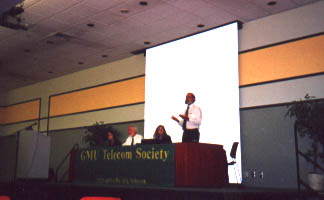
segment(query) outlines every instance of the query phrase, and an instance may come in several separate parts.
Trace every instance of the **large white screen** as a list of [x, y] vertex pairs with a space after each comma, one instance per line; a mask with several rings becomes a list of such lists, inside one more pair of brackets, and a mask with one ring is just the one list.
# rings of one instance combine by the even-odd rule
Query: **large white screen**
[[[152, 138], [155, 130], [158, 125], [164, 125], [173, 142], [181, 142], [182, 136], [182, 127], [172, 120], [170, 116], [174, 115], [180, 119], [179, 114], [184, 113], [186, 108], [185, 97], [188, 92], [194, 93], [196, 97], [195, 104], [201, 107], [202, 113], [202, 123], [200, 129], [200, 142], [205, 143], [222, 144], [227, 153], [228, 161], [232, 160], [229, 155], [233, 142], [240, 142], [239, 103], [238, 60], [238, 40], [237, 23], [233, 23], [221, 27], [168, 43], [148, 49], [146, 53], [145, 115], [144, 138]], [[234, 170], [230, 165], [229, 170], [230, 182], [241, 182], [241, 178], [235, 176]], [[237, 153], [237, 160], [239, 172], [241, 175], [241, 155], [239, 146]]]

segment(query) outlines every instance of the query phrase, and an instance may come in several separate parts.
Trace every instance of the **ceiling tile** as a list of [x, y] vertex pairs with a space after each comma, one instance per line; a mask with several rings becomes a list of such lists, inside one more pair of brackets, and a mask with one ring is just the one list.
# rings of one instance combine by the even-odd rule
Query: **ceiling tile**
[[[137, 18], [129, 17], [129, 18], [119, 21], [113, 24], [123, 30], [129, 30], [141, 28], [143, 26], [149, 25], [148, 24], [144, 23], [140, 20], [135, 19]], [[151, 23], [149, 24], [151, 26], [155, 26], [154, 23]]]
[[75, 41], [73, 43], [69, 43], [64, 45], [62, 45], [55, 50], [59, 51], [64, 52], [64, 57], [62, 58], [67, 58], [75, 60], [78, 60], [89, 55], [92, 55], [100, 52], [102, 50], [94, 48], [84, 45], [84, 43]]
[[29, 70], [26, 70], [28, 67], [27, 63], [22, 63], [24, 64], [18, 63], [20, 64], [15, 64], [11, 63], [10, 66], [10, 68], [5, 70], [4, 73], [8, 76], [14, 79], [18, 79], [23, 81], [27, 81], [32, 80], [33, 75], [32, 70], [28, 69]]
[[167, 31], [159, 33], [155, 35], [149, 36], [148, 39], [152, 44], [153, 46], [156, 45], [178, 39], [189, 35], [195, 32], [197, 32], [196, 28], [189, 27], [185, 25], [183, 25], [176, 28], [171, 29]]
[[[126, 52], [130, 53], [136, 50], [140, 49], [144, 49], [149, 47], [150, 46], [152, 45], [145, 45], [144, 42], [140, 41], [132, 41], [134, 42], [130, 42], [126, 45], [119, 47], [123, 50], [120, 50], [121, 54], [123, 52], [128, 53]], [[113, 51], [112, 53], [114, 53]]]
[[[268, 0], [148, 0], [148, 6], [139, 5], [140, 0], [24, 0], [25, 12], [21, 15], [30, 26], [28, 31], [18, 31], [0, 27], [0, 84], [5, 80], [6, 86], [0, 88], [0, 93], [4, 91], [36, 82], [53, 78], [127, 57], [131, 56], [132, 51], [143, 49], [230, 22], [236, 20], [245, 22], [296, 7], [318, 1], [319, 0], [280, 0], [274, 7], [267, 6]], [[128, 9], [129, 13], [121, 14], [120, 9]], [[204, 24], [204, 28], [198, 28], [197, 24]], [[95, 27], [89, 28], [88, 23], [93, 23]], [[145, 45], [144, 41], [149, 41], [150, 45]], [[108, 55], [108, 57], [101, 56]]]
[[219, 0], [206, 0], [207, 2], [216, 6], [223, 10], [236, 16], [245, 22], [253, 19], [263, 17], [269, 14], [269, 12], [257, 6], [253, 3], [248, 0], [225, 0], [227, 1]]
[[118, 34], [119, 35], [113, 35], [115, 36], [108, 38], [119, 42], [122, 45], [127, 44], [127, 43], [139, 40], [143, 41], [149, 34], [150, 36], [149, 31], [151, 30], [147, 30], [147, 28], [146, 27], [152, 28], [148, 26], [144, 26], [142, 28], [138, 28], [131, 30], [131, 29]]
[[43, 0], [41, 1], [47, 4], [45, 5], [47, 5], [58, 10], [65, 10], [69, 8], [74, 6], [83, 1], [84, 0], [67, 0], [69, 1], [65, 0]]
[[298, 5], [300, 6], [313, 3], [318, 1], [320, 0], [291, 0], [294, 2]]
[[92, 8], [82, 5], [79, 4], [66, 10], [54, 16], [53, 18], [62, 22], [72, 25], [78, 24], [83, 21], [87, 18], [91, 16], [92, 16], [98, 12], [96, 9]]
[[76, 4], [76, 5], [65, 10], [64, 11], [63, 13], [70, 13], [68, 14], [79, 16], [83, 18], [87, 18], [96, 14], [100, 11], [99, 10], [94, 8], [89, 7], [82, 4]]
[[189, 12], [195, 15], [203, 18], [206, 17], [213, 15], [216, 13], [224, 13], [225, 11], [220, 8], [219, 8], [213, 4], [207, 2], [203, 0], [172, 0], [167, 2], [178, 8]]
[[21, 18], [23, 19], [23, 23], [28, 24], [29, 26], [37, 23], [46, 18], [45, 16], [44, 18], [44, 16], [33, 13], [31, 11], [27, 10], [21, 14]]
[[125, 52], [127, 53], [121, 53], [114, 55], [109, 58], [109, 62], [111, 62], [126, 58], [134, 55], [129, 52]]
[[[84, 32], [91, 32], [104, 34], [104, 33], [108, 32], [109, 29], [109, 25], [103, 24], [103, 23], [92, 20], [87, 19], [75, 25], [71, 26], [71, 28], [75, 28], [83, 30], [81, 31]], [[89, 24], [91, 24], [94, 26], [89, 26]]]
[[31, 44], [35, 42], [40, 40], [40, 39], [39, 35], [32, 33], [34, 32], [26, 31], [18, 31], [14, 36], [13, 40], [19, 41], [20, 44], [23, 43]]
[[0, 26], [0, 41], [5, 39], [10, 36], [12, 36], [12, 35], [17, 33], [17, 31], [15, 30]]
[[89, 18], [89, 20], [93, 20], [104, 24], [109, 25], [126, 18], [126, 16], [118, 15], [117, 15], [113, 13], [108, 10], [104, 10], [106, 11], [100, 12], [92, 17]]
[[110, 8], [111, 8], [120, 4], [126, 1], [116, 0], [107, 0], [109, 1], [105, 0], [85, 0], [81, 2], [83, 3], [82, 4], [87, 6], [90, 7], [94, 8], [100, 11]]
[[86, 46], [90, 46], [95, 47], [99, 49], [105, 49], [111, 47], [106, 45], [101, 41], [104, 41], [108, 38], [103, 35], [104, 34], [93, 32], [86, 32], [86, 33], [79, 37], [80, 44], [81, 43], [82, 43]]
[[[18, 77], [14, 77], [6, 74], [5, 76], [1, 76], [0, 81], [1, 86], [0, 89], [1, 92], [7, 91], [12, 89], [20, 87], [31, 84], [33, 82], [31, 81], [24, 81], [20, 78]], [[11, 84], [8, 84], [9, 83]]]
[[[139, 13], [152, 8], [158, 5], [162, 4], [166, 3], [160, 0], [152, 0], [148, 1], [147, 0], [148, 4], [147, 6], [143, 6], [138, 3], [141, 1], [135, 0], [128, 0], [123, 3], [116, 6], [108, 10], [115, 14], [128, 17]], [[126, 13], [121, 13], [120, 10], [122, 9], [126, 9], [130, 12]]]
[[45, 44], [43, 45], [39, 45], [37, 49], [34, 51], [36, 51], [36, 55], [35, 56], [36, 60], [43, 60], [41, 61], [48, 59], [54, 58], [58, 58], [59, 56], [60, 60], [65, 54], [65, 52], [58, 52], [57, 50], [57, 46], [54, 44]]
[[158, 21], [154, 22], [154, 26], [152, 26], [151, 31], [154, 32], [159, 32], [166, 31], [170, 29], [176, 28], [178, 26], [185, 24], [196, 24], [201, 23], [202, 20], [199, 17], [191, 15], [186, 12], [179, 12], [175, 13]]
[[111, 25], [109, 26], [95, 22], [95, 27], [91, 28], [88, 27], [84, 24], [78, 24], [67, 29], [63, 31], [65, 33], [73, 36], [76, 38], [82, 38], [91, 41], [97, 41], [99, 42], [106, 39], [110, 36], [113, 35], [117, 35], [115, 34], [119, 33], [123, 31], [121, 30], [116, 27]]
[[47, 19], [42, 21], [34, 25], [29, 28], [29, 32], [33, 32], [37, 34], [42, 37], [44, 37], [50, 34], [57, 32], [59, 32], [67, 28], [68, 26], [68, 24], [63, 23], [60, 21], [53, 18], [49, 18]]
[[36, 15], [41, 16], [44, 18], [46, 18], [52, 16], [57, 13], [65, 9], [63, 8], [58, 7], [50, 6], [49, 1], [45, 0], [43, 0], [25, 9], [25, 12], [31, 13]]
[[[173, 6], [165, 3], [166, 4], [162, 4], [159, 6], [154, 7], [150, 9], [148, 9], [142, 12], [137, 14], [130, 17], [132, 20], [140, 22], [146, 24], [151, 24], [155, 21], [157, 21], [164, 18], [169, 16], [170, 15], [174, 15], [172, 14], [183, 11], [178, 8]], [[157, 14], [158, 13], [160, 14]]]
[[23, 3], [24, 6], [22, 7], [27, 8], [41, 1], [42, 0], [24, 0]]
[[91, 67], [100, 65], [105, 63], [109, 61], [110, 57], [104, 58], [100, 55], [91, 55], [82, 58], [78, 60], [69, 61], [70, 65], [72, 66], [75, 71], [80, 71], [78, 70], [89, 68]]
[[211, 28], [225, 24], [229, 22], [239, 20], [236, 16], [224, 13], [223, 13], [218, 15], [218, 14], [204, 18], [203, 17], [202, 22], [205, 26], [204, 28]]
[[113, 55], [116, 55], [112, 52], [114, 52], [114, 50], [110, 49], [109, 50], [99, 51], [90, 55], [87, 56], [85, 62], [90, 63], [96, 63], [96, 65], [105, 63], [109, 61]]
[[108, 47], [114, 48], [118, 48], [118, 47], [127, 45], [128, 43], [133, 41], [133, 39], [129, 37], [126, 36], [128, 35], [121, 34], [120, 37], [110, 38], [107, 39], [102, 41], [102, 43], [106, 45]]
[[296, 4], [294, 1], [290, 0], [280, 1], [276, 1], [276, 4], [272, 6], [269, 6], [268, 4], [269, 0], [247, 0], [251, 3], [254, 4], [260, 8], [267, 11], [268, 12], [274, 14], [272, 13], [276, 13], [293, 8], [297, 5]]
[[[0, 52], [6, 53], [7, 55], [11, 54], [15, 54], [22, 52], [23, 52], [24, 49], [29, 47], [31, 45], [32, 41], [29, 40], [28, 37], [24, 37], [20, 34], [17, 34], [20, 32], [17, 32], [17, 33], [11, 36], [6, 38], [5, 40], [1, 40], [0, 43]], [[15, 52], [16, 50], [16, 53]]]
[[54, 19], [59, 21], [64, 22], [68, 24], [73, 25], [79, 23], [79, 22], [84, 20], [85, 18], [76, 14], [73, 14], [69, 12], [64, 11], [66, 12], [63, 12], [57, 15], [53, 16]]
[[108, 27], [105, 31], [104, 29], [104, 34], [108, 37], [117, 36], [125, 31], [127, 31], [127, 26], [124, 25], [126, 24], [121, 21], [120, 21], [118, 22], [117, 22], [108, 26]]
[[68, 27], [61, 32], [67, 35], [70, 35], [74, 37], [79, 37], [81, 36], [86, 32], [88, 31], [84, 29], [79, 27], [74, 26], [70, 26]]

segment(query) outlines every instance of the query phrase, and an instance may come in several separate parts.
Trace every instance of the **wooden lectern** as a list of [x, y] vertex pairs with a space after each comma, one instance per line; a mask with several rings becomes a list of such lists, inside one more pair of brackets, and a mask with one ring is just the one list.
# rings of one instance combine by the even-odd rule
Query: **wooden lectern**
[[222, 145], [209, 144], [199, 143], [175, 143], [175, 186], [186, 186], [221, 187], [227, 185], [229, 180], [228, 179], [227, 161], [226, 154], [224, 150]]

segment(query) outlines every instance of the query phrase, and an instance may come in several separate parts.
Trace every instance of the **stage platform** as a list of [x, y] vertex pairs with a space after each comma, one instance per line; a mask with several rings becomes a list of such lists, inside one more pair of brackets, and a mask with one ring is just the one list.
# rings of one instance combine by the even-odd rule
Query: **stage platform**
[[311, 200], [324, 199], [324, 196], [320, 194], [310, 193], [305, 191], [298, 193], [297, 190], [268, 188], [258, 188], [246, 187], [242, 185], [230, 184], [221, 188], [210, 188], [188, 187], [148, 187], [115, 185], [91, 184], [54, 183], [49, 183], [44, 181], [34, 180], [36, 181], [29, 180], [12, 183], [4, 183], [0, 184], [0, 195], [8, 195], [14, 200], [78, 200], [85, 196], [106, 196], [119, 197], [123, 200], [195, 200], [203, 199], [210, 200], [280, 200], [288, 200]]

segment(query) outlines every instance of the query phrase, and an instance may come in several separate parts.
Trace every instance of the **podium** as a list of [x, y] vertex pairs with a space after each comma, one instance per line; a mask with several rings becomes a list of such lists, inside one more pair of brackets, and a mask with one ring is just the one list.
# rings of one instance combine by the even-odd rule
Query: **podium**
[[177, 143], [175, 144], [143, 145], [95, 148], [93, 149], [79, 149], [76, 156], [75, 167], [74, 183], [87, 184], [124, 185], [172, 187], [221, 187], [228, 184], [228, 178], [226, 154], [222, 145], [195, 143]]
[[228, 175], [227, 160], [225, 151], [222, 145], [207, 144], [199, 143], [175, 143], [175, 186], [200, 186], [209, 187], [211, 186], [220, 187], [228, 184]]

